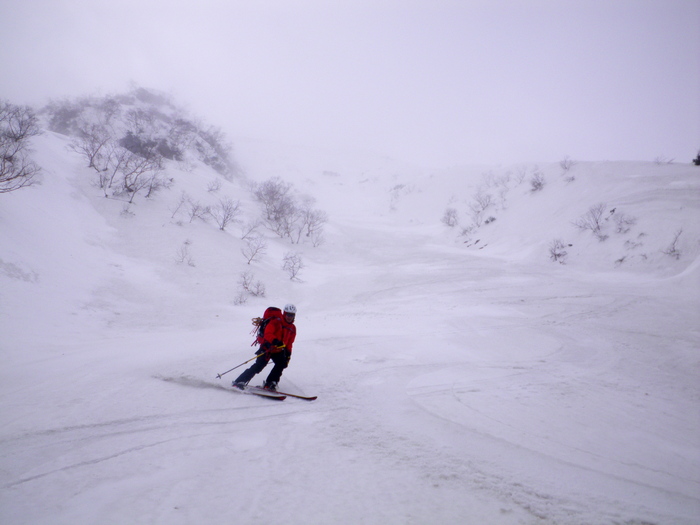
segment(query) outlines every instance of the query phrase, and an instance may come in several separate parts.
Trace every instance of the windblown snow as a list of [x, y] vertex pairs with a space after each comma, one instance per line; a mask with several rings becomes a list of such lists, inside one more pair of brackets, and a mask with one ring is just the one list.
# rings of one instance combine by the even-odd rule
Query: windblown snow
[[[428, 170], [376, 157], [286, 147], [247, 140], [236, 141], [236, 156], [245, 174], [227, 181], [203, 164], [166, 166], [174, 186], [149, 199], [108, 198], [94, 185], [95, 174], [58, 134], [47, 132], [33, 140], [34, 158], [43, 168], [43, 184], [0, 196], [0, 407], [0, 522], [7, 524], [198, 524], [202, 523], [349, 524], [699, 524], [700, 508], [700, 168], [691, 165], [613, 162], [483, 167]], [[279, 389], [320, 397], [311, 403], [289, 398], [282, 403], [233, 393], [229, 383], [242, 368], [216, 380], [216, 375], [252, 357], [251, 319], [271, 305], [297, 304], [297, 343]], [[249, 265], [242, 254], [242, 226], [260, 215], [249, 185], [273, 177], [288, 181], [329, 215], [321, 243], [293, 244], [262, 228], [267, 252]], [[243, 214], [224, 231], [177, 208], [182, 195], [211, 205], [224, 195], [240, 201]], [[295, 281], [281, 269], [284, 254], [297, 252], [305, 264]], [[241, 273], [265, 285], [265, 297], [240, 296]], [[576, 227], [600, 204], [599, 229]], [[453, 208], [455, 225], [440, 220]]]

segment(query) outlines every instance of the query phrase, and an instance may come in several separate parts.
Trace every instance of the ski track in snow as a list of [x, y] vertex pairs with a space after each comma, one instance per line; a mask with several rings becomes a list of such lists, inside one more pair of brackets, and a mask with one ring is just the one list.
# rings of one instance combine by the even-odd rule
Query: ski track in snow
[[[578, 200], [567, 183], [553, 184], [539, 196], [510, 194], [507, 210], [519, 218], [500, 217], [479, 243], [468, 245], [435, 225], [444, 206], [466, 182], [456, 176], [437, 182], [401, 168], [331, 170], [308, 183], [322, 208], [334, 210], [323, 247], [301, 247], [308, 264], [299, 283], [288, 281], [273, 258], [290, 248], [272, 237], [269, 257], [253, 267], [231, 257], [240, 251], [241, 239], [202, 223], [187, 223], [170, 216], [177, 191], [137, 203], [133, 216], [120, 216], [121, 202], [98, 197], [79, 161], [64, 152], [64, 138], [51, 134], [36, 141], [39, 158], [54, 168], [43, 186], [8, 196], [0, 215], [0, 325], [4, 363], [0, 378], [3, 424], [0, 434], [0, 523], [14, 524], [137, 523], [188, 524], [218, 522], [308, 524], [665, 525], [700, 524], [700, 418], [697, 226], [687, 221], [683, 249], [693, 261], [663, 259], [647, 245], [674, 230], [673, 217], [698, 218], [697, 181], [676, 168], [594, 164], [576, 178], [582, 195], [608, 200], [640, 214], [645, 266], [602, 267], [592, 254], [603, 252], [611, 264], [624, 245], [621, 238], [599, 243], [569, 230], [576, 214], [555, 216], [573, 243], [570, 266], [548, 262], [543, 242], [527, 236], [555, 220], [531, 213], [533, 198], [564, 210]], [[215, 374], [251, 357], [249, 321], [269, 304], [291, 301], [299, 305], [299, 340], [280, 389], [320, 397], [312, 403], [290, 398], [281, 403], [235, 393], [229, 384], [243, 368], [217, 379]], [[251, 270], [267, 283], [268, 297], [240, 305], [231, 303], [241, 271]], [[212, 173], [177, 175], [182, 188], [204, 199]], [[189, 239], [196, 266], [176, 265], [172, 254]], [[271, 155], [263, 172], [276, 173], [291, 161]], [[670, 183], [661, 189], [648, 170], [669, 170]], [[295, 169], [300, 184], [322, 169]], [[263, 162], [249, 151], [248, 163]], [[241, 185], [225, 182], [240, 196]], [[545, 256], [531, 255], [535, 245]]]

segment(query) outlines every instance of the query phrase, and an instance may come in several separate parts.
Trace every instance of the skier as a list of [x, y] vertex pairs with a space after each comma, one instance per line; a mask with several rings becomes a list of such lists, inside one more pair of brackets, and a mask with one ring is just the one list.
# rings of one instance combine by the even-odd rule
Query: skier
[[252, 378], [263, 370], [272, 359], [274, 365], [264, 384], [265, 389], [275, 391], [278, 383], [284, 370], [288, 365], [291, 356], [293, 344], [296, 336], [295, 316], [297, 311], [294, 304], [286, 304], [282, 313], [277, 313], [265, 326], [260, 347], [255, 354], [259, 356], [253, 365], [242, 373], [232, 384], [242, 390]]

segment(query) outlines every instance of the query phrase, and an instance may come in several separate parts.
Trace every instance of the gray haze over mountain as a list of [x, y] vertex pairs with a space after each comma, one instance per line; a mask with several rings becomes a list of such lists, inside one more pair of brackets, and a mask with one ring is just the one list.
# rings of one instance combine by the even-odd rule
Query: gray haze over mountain
[[654, 160], [657, 156], [688, 163], [700, 147], [700, 3], [695, 0], [524, 0], [336, 1], [307, 0], [217, 1], [149, 0], [0, 0], [0, 18], [5, 22], [0, 38], [0, 98], [40, 106], [50, 99], [126, 91], [130, 82], [169, 93], [196, 114], [224, 129], [231, 138], [250, 137], [337, 149], [363, 149], [433, 167], [465, 163], [495, 163], [560, 160], [566, 156], [581, 160]]

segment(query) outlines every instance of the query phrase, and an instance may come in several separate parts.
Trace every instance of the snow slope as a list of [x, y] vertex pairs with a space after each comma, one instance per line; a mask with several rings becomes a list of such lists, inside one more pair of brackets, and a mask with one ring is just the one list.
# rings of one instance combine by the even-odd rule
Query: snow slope
[[[239, 140], [236, 156], [248, 179], [223, 180], [217, 195], [206, 189], [218, 175], [203, 165], [187, 170], [168, 165], [176, 186], [150, 200], [137, 199], [132, 207], [102, 196], [80, 158], [66, 150], [66, 138], [48, 132], [34, 140], [36, 161], [44, 167], [43, 185], [0, 196], [0, 402], [0, 522], [16, 524], [141, 523], [430, 524], [700, 524], [700, 268], [700, 171], [692, 166], [619, 163], [578, 163], [566, 172], [559, 165], [472, 168], [432, 171], [355, 153], [320, 152]], [[246, 185], [275, 176], [288, 180], [330, 214], [323, 246], [291, 245], [268, 234], [267, 256], [247, 266], [237, 225], [223, 232], [176, 209], [182, 192], [209, 204], [226, 194], [241, 201], [246, 221], [258, 214]], [[236, 371], [216, 380], [215, 375], [252, 357], [250, 320], [270, 304], [297, 303], [298, 335], [294, 356], [280, 388], [320, 396], [312, 403], [289, 399], [282, 403], [236, 394], [228, 386]], [[600, 202], [606, 205], [605, 241], [571, 224]], [[264, 282], [268, 296], [234, 305], [242, 271]], [[484, 217], [496, 219], [468, 232], [470, 203], [479, 192], [493, 195]], [[281, 270], [282, 256], [291, 249], [303, 254], [305, 266], [297, 283]], [[566, 265], [551, 261], [548, 247], [554, 238], [567, 244]], [[460, 224], [451, 229], [439, 221], [448, 206], [459, 210]], [[615, 213], [636, 218], [628, 232], [616, 232]], [[528, 179], [539, 169], [547, 184], [533, 193]], [[193, 265], [176, 261], [182, 246], [188, 246]], [[677, 259], [664, 253], [679, 230]]]

